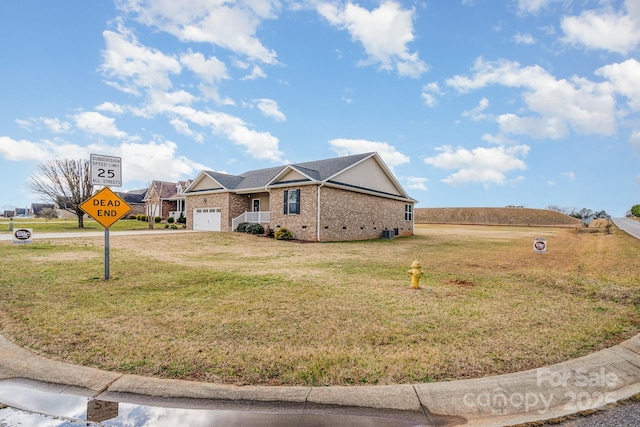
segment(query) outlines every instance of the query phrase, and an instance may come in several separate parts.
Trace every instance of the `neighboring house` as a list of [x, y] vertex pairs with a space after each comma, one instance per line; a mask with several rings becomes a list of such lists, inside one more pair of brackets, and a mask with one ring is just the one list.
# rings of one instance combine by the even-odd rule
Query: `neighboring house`
[[186, 181], [173, 182], [157, 181], [153, 181], [145, 194], [143, 200], [146, 206], [146, 215], [153, 217], [159, 217], [164, 218], [172, 217], [177, 220], [181, 214], [186, 218], [184, 191], [191, 182], [191, 180]]
[[48, 209], [55, 209], [55, 206], [52, 204], [36, 203], [32, 203], [31, 208], [31, 212], [34, 217], [38, 218], [40, 217], [43, 210]]
[[296, 239], [308, 241], [339, 241], [377, 238], [384, 235], [413, 235], [413, 215], [415, 200], [410, 198], [376, 152], [249, 171], [237, 176], [203, 170], [185, 190], [187, 210], [187, 229], [232, 232], [241, 222], [258, 222], [274, 231], [281, 227], [288, 228]]
[[146, 214], [146, 205], [144, 199], [148, 189], [143, 189], [133, 190], [126, 192], [116, 192], [117, 195], [127, 203], [131, 207], [131, 211], [126, 215], [133, 215]]
[[28, 217], [30, 214], [30, 212], [28, 208], [16, 208], [15, 211], [15, 216], [18, 217]]

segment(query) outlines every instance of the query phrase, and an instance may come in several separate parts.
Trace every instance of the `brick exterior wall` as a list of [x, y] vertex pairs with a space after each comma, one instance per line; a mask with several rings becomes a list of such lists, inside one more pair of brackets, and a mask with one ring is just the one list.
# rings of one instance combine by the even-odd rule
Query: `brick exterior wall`
[[[270, 228], [275, 231], [281, 227], [289, 229], [292, 233], [295, 239], [310, 241], [317, 241], [317, 185], [302, 186], [272, 189], [270, 203]], [[300, 190], [300, 214], [284, 214], [284, 191], [289, 191], [291, 190]]]
[[[321, 204], [320, 223], [320, 241], [342, 241], [372, 239], [381, 237], [383, 230], [398, 230], [398, 235], [408, 236], [413, 234], [413, 222], [404, 220], [406, 202], [329, 187], [320, 187]], [[296, 239], [311, 241], [317, 241], [318, 236], [317, 225], [317, 199], [318, 186], [302, 186], [298, 187], [280, 188], [271, 192], [271, 229], [276, 230], [278, 226], [288, 228]], [[300, 199], [301, 207], [299, 215], [287, 215], [283, 214], [284, 196], [284, 191], [300, 189], [301, 193]]]
[[138, 214], [145, 215], [146, 213], [146, 208], [145, 204], [139, 203], [128, 203], [131, 207], [131, 211], [127, 214], [127, 216], [134, 215], [140, 215]]
[[247, 211], [251, 211], [250, 201], [251, 201], [250, 195], [243, 194], [241, 195], [234, 194], [230, 194], [229, 201], [229, 213], [228, 222], [225, 222], [223, 215], [223, 220], [222, 231], [233, 231], [231, 228], [232, 224], [232, 220]]
[[[405, 221], [405, 210], [406, 202], [329, 187], [321, 187], [319, 191], [321, 200], [320, 229], [320, 241], [344, 241], [380, 238], [384, 230], [398, 230], [398, 235], [408, 236], [413, 234], [413, 221]], [[274, 231], [281, 227], [291, 231], [295, 239], [310, 241], [318, 241], [317, 218], [318, 185], [304, 185], [283, 188], [271, 189], [269, 202], [271, 215], [270, 228]], [[193, 230], [193, 208], [221, 208], [221, 231], [231, 231], [231, 223], [232, 219], [251, 209], [251, 200], [255, 195], [240, 195], [228, 193], [219, 193], [215, 194], [189, 195], [186, 202], [187, 228]], [[300, 214], [284, 214], [284, 190], [300, 190]]]
[[165, 219], [169, 216], [169, 212], [177, 210], [177, 202], [175, 201], [171, 201], [163, 200], [162, 203], [161, 212], [162, 210], [161, 216], [164, 220]]
[[[159, 216], [165, 219], [169, 216], [169, 212], [177, 210], [177, 202], [175, 201], [162, 200], [161, 203], [159, 197], [153, 197], [146, 202], [147, 205], [157, 206], [160, 204], [160, 209]], [[145, 214], [147, 214], [147, 208], [145, 208]]]
[[381, 237], [383, 230], [397, 230], [399, 236], [409, 236], [413, 234], [413, 221], [405, 221], [405, 207], [407, 202], [328, 187], [321, 187], [321, 216], [320, 223], [321, 241], [338, 241], [372, 239]]
[[197, 208], [221, 208], [221, 232], [231, 231], [231, 224], [232, 220], [246, 211], [250, 210], [249, 204], [251, 199], [246, 195], [240, 195], [229, 193], [218, 193], [212, 194], [191, 195], [186, 198], [186, 206], [185, 210], [187, 219], [186, 225], [188, 229], [193, 229], [193, 210]]

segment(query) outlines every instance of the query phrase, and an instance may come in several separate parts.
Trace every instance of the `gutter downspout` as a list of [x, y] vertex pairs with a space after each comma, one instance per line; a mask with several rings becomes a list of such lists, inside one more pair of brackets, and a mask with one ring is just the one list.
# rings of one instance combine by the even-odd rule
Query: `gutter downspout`
[[321, 231], [320, 227], [321, 213], [320, 202], [321, 200], [320, 195], [320, 191], [321, 187], [325, 184], [324, 183], [323, 181], [318, 187], [317, 194], [317, 242], [321, 242]]
[[[265, 191], [269, 194], [269, 213], [270, 213], [272, 208], [271, 191], [268, 187], [268, 184], [264, 186]], [[271, 227], [271, 215], [269, 215], [269, 230]]]

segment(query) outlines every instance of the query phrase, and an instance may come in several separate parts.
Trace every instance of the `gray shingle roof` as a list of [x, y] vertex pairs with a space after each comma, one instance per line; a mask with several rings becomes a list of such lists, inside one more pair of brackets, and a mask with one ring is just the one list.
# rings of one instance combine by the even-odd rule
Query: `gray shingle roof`
[[241, 183], [243, 179], [242, 177], [211, 171], [205, 171], [206, 174], [216, 181], [223, 187], [227, 189], [234, 189]]
[[316, 179], [323, 181], [374, 154], [375, 153], [365, 153], [316, 161], [307, 162], [291, 165], [299, 169], [303, 168], [317, 171], [319, 177]]
[[[289, 166], [271, 167], [270, 168], [248, 171], [238, 175], [232, 175], [210, 171], [205, 171], [205, 173], [215, 180], [226, 189], [231, 190], [237, 190], [263, 188], [267, 185], [280, 173]], [[362, 154], [326, 159], [289, 165], [294, 168], [317, 181], [323, 181], [346, 169], [362, 160], [367, 158], [375, 153]]]

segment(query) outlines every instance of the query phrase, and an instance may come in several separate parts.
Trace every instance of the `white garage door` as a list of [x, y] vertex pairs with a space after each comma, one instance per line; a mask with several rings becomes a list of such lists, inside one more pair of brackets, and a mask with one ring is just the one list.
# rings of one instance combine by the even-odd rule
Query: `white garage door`
[[221, 208], [195, 208], [193, 214], [193, 229], [197, 231], [221, 231]]

